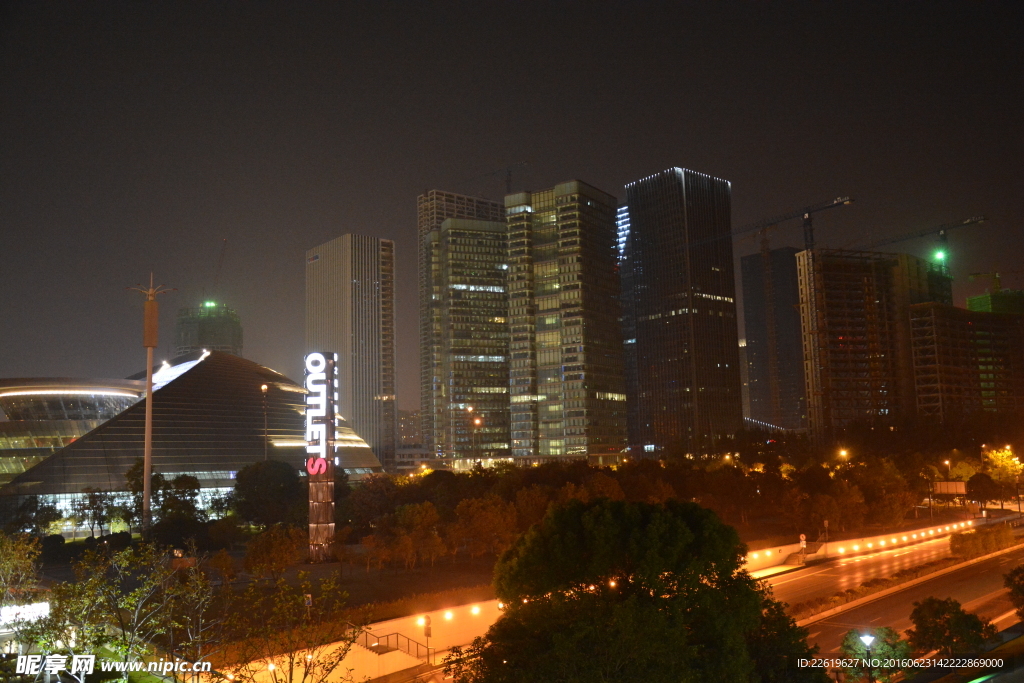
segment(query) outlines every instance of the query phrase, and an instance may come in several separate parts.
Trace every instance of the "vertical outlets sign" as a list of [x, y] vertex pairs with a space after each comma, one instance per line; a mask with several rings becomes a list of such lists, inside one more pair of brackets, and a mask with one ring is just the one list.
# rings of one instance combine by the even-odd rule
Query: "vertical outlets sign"
[[336, 434], [336, 403], [338, 398], [337, 353], [313, 352], [305, 356], [306, 420], [306, 470], [309, 476], [309, 518], [310, 560], [316, 562], [329, 560], [330, 546], [334, 538], [334, 457]]

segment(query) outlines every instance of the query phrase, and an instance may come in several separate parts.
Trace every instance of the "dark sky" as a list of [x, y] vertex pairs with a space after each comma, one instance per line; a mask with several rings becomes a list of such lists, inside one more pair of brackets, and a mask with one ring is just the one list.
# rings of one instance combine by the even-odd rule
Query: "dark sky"
[[[515, 172], [514, 189], [539, 189], [576, 177], [622, 197], [624, 184], [670, 166], [684, 166], [733, 181], [733, 226], [840, 195], [854, 196], [857, 204], [819, 215], [819, 242], [837, 248], [874, 235], [897, 234], [984, 214], [990, 222], [953, 233], [951, 253], [957, 303], [986, 287], [967, 272], [1021, 268], [1024, 177], [1022, 3], [536, 2], [435, 3], [411, 0], [399, 3], [193, 2], [26, 2], [1, 5], [0, 31], [0, 376], [124, 376], [142, 369], [141, 297], [124, 289], [156, 272], [158, 280], [179, 290], [162, 298], [162, 358], [169, 356], [175, 308], [197, 302], [213, 285], [221, 238], [229, 240], [218, 296], [242, 315], [246, 356], [295, 377], [301, 373], [305, 250], [348, 231], [396, 239], [398, 252], [399, 406], [418, 407], [414, 200], [423, 189], [436, 188], [501, 198], [504, 180], [486, 172], [525, 160], [531, 165]], [[774, 244], [799, 244], [799, 224], [780, 230]], [[899, 245], [920, 256], [933, 251], [928, 239]], [[737, 254], [751, 253], [756, 243], [737, 242]], [[1003, 284], [1021, 287], [1024, 277], [1012, 274]]]

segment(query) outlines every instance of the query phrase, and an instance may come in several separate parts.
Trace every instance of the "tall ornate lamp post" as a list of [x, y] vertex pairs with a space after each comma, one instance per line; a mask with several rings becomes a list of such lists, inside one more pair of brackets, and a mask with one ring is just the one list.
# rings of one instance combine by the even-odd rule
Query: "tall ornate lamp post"
[[153, 286], [153, 275], [152, 272], [148, 289], [141, 284], [127, 289], [145, 294], [144, 312], [143, 344], [147, 352], [146, 379], [146, 403], [144, 437], [143, 496], [142, 525], [143, 531], [148, 531], [151, 520], [152, 435], [153, 405], [153, 351], [158, 345], [159, 316], [156, 295], [176, 290], [167, 288], [163, 285]]

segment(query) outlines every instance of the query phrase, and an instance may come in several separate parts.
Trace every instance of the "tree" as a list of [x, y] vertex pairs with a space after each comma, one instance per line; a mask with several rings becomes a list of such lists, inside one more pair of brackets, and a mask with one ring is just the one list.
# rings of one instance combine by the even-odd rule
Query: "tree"
[[35, 495], [23, 497], [17, 504], [5, 506], [7, 507], [3, 529], [7, 534], [28, 533], [37, 536], [43, 536], [49, 534], [56, 523], [62, 520], [63, 516], [56, 506], [49, 504], [41, 503], [39, 497]]
[[305, 546], [308, 541], [307, 536], [296, 528], [277, 525], [269, 528], [251, 540], [244, 561], [245, 570], [257, 576], [268, 576], [274, 580], [278, 580], [287, 568], [300, 560]]
[[1019, 618], [1024, 620], [1024, 565], [1020, 565], [1012, 570], [1004, 576], [1004, 585], [1009, 591], [1009, 595], [1011, 602], [1015, 608]]
[[970, 478], [966, 484], [966, 490], [969, 497], [973, 500], [978, 500], [983, 508], [988, 501], [995, 500], [999, 498], [1001, 492], [1000, 487], [988, 474], [982, 473], [977, 473]]
[[525, 532], [534, 524], [539, 523], [544, 517], [551, 503], [553, 492], [550, 487], [535, 484], [531, 486], [522, 488], [517, 491], [515, 503], [518, 523], [520, 532]]
[[166, 488], [160, 507], [160, 519], [174, 522], [189, 521], [205, 521], [206, 515], [200, 510], [198, 499], [200, 484], [195, 476], [182, 474], [174, 478]]
[[[870, 634], [874, 637], [870, 650], [872, 660], [879, 659], [881, 664], [897, 664], [901, 660], [911, 659], [911, 648], [909, 643], [901, 638], [898, 632], [888, 626], [873, 630]], [[864, 632], [856, 630], [851, 630], [846, 633], [839, 649], [845, 659], [868, 660], [868, 650], [861, 638]], [[890, 667], [882, 666], [871, 668], [870, 673], [878, 683], [889, 683], [904, 670], [899, 665]], [[868, 674], [868, 667], [851, 667], [846, 669], [848, 676], [859, 678]]]
[[[38, 560], [41, 550], [38, 539], [22, 534], [9, 535], [0, 531], [0, 610], [16, 612], [18, 608], [31, 602], [38, 583]], [[20, 630], [21, 624], [15, 622], [15, 631]]]
[[96, 536], [95, 530], [98, 526], [101, 537], [103, 534], [103, 526], [108, 522], [110, 511], [112, 506], [110, 493], [87, 487], [82, 491], [85, 495], [82, 511], [92, 537]]
[[922, 601], [913, 603], [914, 607], [910, 617], [915, 627], [907, 631], [911, 646], [917, 651], [924, 652], [936, 650], [943, 654], [959, 654], [979, 652], [985, 643], [995, 637], [996, 631], [993, 625], [975, 614], [966, 612], [957, 601], [951, 598], [943, 599], [928, 597]]
[[[447, 673], [462, 683], [546, 681], [736, 681], [825, 681], [822, 671], [797, 667], [797, 659], [814, 654], [805, 641], [806, 635], [741, 568], [744, 549], [733, 529], [723, 524], [712, 512], [694, 504], [671, 501], [663, 505], [604, 500], [587, 503], [572, 501], [554, 509], [502, 556], [495, 570], [496, 593], [505, 606], [504, 615], [467, 650], [454, 650], [447, 662]], [[709, 657], [710, 652], [729, 652], [729, 657]]]
[[496, 496], [490, 496], [486, 498], [472, 498], [461, 501], [456, 509], [457, 520], [452, 532], [457, 543], [466, 546], [471, 557], [475, 557], [488, 553], [499, 554], [509, 547], [516, 538], [516, 513], [515, 506], [502, 500]]
[[238, 572], [234, 558], [225, 550], [221, 549], [206, 561], [207, 566], [219, 574], [223, 585], [229, 587], [231, 582], [237, 577]]
[[989, 476], [995, 481], [1002, 484], [1011, 484], [1017, 482], [1020, 474], [1024, 471], [1024, 467], [1010, 447], [999, 449], [987, 449], [982, 452], [983, 459]]
[[[128, 509], [131, 521], [125, 520], [131, 527], [141, 525], [142, 519], [144, 486], [143, 488], [144, 459], [140, 457], [135, 462], [125, 473], [126, 486], [131, 495]], [[151, 501], [150, 510], [157, 513], [162, 507], [163, 496], [167, 486], [165, 478], [159, 472], [151, 472]]]
[[265, 526], [295, 521], [300, 517], [306, 503], [306, 495], [295, 469], [290, 465], [281, 461], [267, 460], [257, 462], [245, 467], [237, 473], [234, 494], [234, 503], [236, 511], [250, 523]]
[[[37, 642], [45, 648], [73, 647], [87, 653], [103, 645], [124, 662], [141, 660], [155, 641], [169, 633], [173, 624], [171, 606], [176, 594], [176, 584], [168, 557], [153, 545], [143, 545], [110, 554], [94, 551], [86, 552], [81, 561], [74, 566], [76, 580], [58, 584], [51, 590], [51, 614], [39, 623], [36, 632]], [[126, 671], [122, 678], [128, 680]]]
[[[420, 504], [412, 504], [399, 507], [395, 512], [396, 521], [404, 537], [407, 537], [412, 553], [412, 564], [414, 567], [417, 559], [422, 561], [429, 560], [432, 566], [437, 558], [445, 552], [445, 545], [439, 533], [440, 517], [433, 503], [428, 501]], [[401, 551], [396, 548], [396, 554], [402, 555]]]
[[344, 609], [347, 596], [333, 577], [314, 584], [305, 573], [301, 573], [296, 584], [278, 578], [270, 591], [252, 582], [243, 593], [236, 596], [229, 625], [236, 638], [226, 651], [229, 655], [228, 667], [237, 681], [269, 683], [320, 683], [352, 680], [351, 674], [340, 667], [361, 630], [348, 622]]
[[[218, 604], [218, 597], [201, 563], [197, 562], [178, 570], [178, 582], [174, 591], [172, 628], [170, 632], [171, 638], [171, 650], [186, 661], [197, 663], [209, 660], [221, 652], [224, 645], [226, 620], [223, 605]], [[193, 672], [187, 677], [193, 681], [200, 681], [200, 674]], [[193, 557], [197, 556], [196, 549], [193, 543], [188, 554]]]

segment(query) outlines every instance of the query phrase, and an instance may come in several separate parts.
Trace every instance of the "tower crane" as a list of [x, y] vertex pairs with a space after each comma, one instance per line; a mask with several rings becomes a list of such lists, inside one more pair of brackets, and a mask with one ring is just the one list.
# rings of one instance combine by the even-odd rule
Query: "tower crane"
[[780, 223], [797, 218], [803, 218], [803, 222], [805, 249], [813, 249], [815, 245], [813, 230], [812, 215], [821, 211], [851, 204], [854, 200], [849, 197], [839, 197], [834, 199], [809, 206], [777, 216], [766, 218], [751, 224], [734, 233], [735, 236], [754, 231], [761, 231], [766, 235], [768, 231], [773, 229]]
[[[944, 249], [948, 243], [948, 232], [954, 229], [981, 223], [986, 220], [984, 216], [977, 216], [955, 223], [941, 225], [926, 230], [918, 231], [876, 241], [859, 248], [865, 251], [892, 244], [917, 238], [937, 235], [940, 245], [940, 249]], [[937, 255], [938, 260], [944, 260], [945, 256], [944, 251], [940, 251]]]
[[778, 343], [777, 338], [777, 325], [769, 234], [779, 223], [802, 217], [803, 221], [805, 249], [810, 250], [814, 248], [814, 241], [812, 217], [814, 213], [850, 204], [854, 201], [849, 197], [839, 197], [834, 199], [805, 207], [801, 209], [761, 220], [743, 228], [734, 235], [757, 231], [761, 234], [760, 250], [762, 261], [763, 288], [766, 305], [767, 350], [771, 422], [778, 427], [782, 421], [782, 415]]
[[528, 166], [530, 162], [523, 161], [503, 168], [497, 169], [490, 172], [484, 173], [469, 179], [458, 184], [461, 186], [478, 179], [491, 177], [500, 174], [504, 174], [506, 187], [506, 194], [511, 194], [512, 190], [512, 172], [516, 169]]
[[222, 244], [214, 276], [212, 292], [214, 297], [219, 296], [219, 288], [220, 280], [226, 253], [227, 243], [227, 239], [222, 237]]

